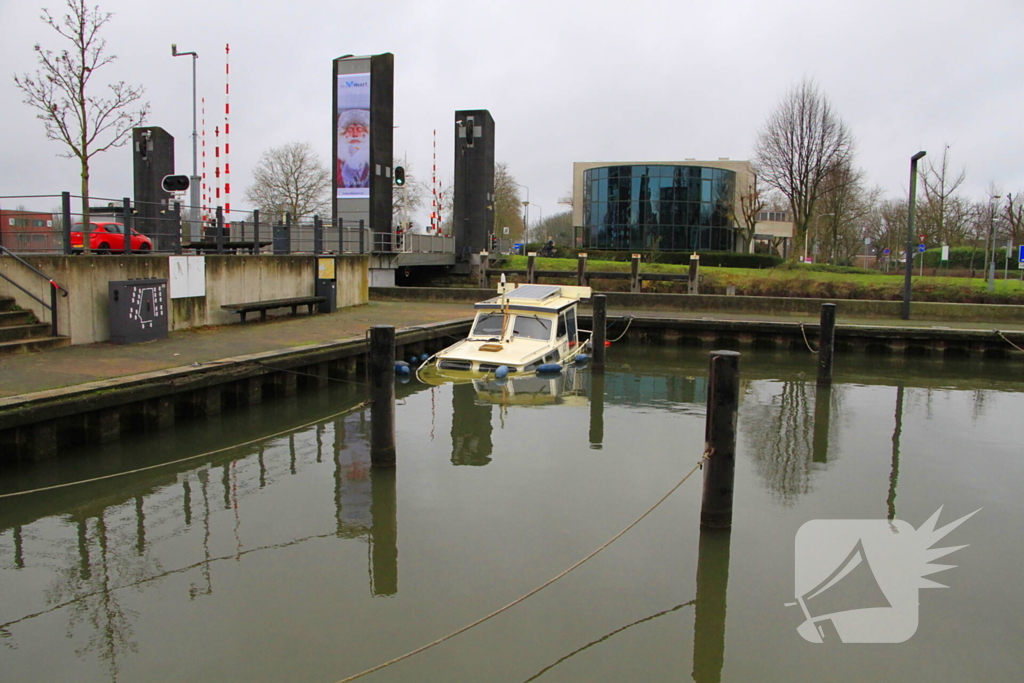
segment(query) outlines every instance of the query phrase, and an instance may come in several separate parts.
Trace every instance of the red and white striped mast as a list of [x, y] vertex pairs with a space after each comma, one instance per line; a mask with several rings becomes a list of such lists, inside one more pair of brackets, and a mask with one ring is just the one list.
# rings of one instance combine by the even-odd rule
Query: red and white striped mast
[[225, 48], [225, 107], [224, 130], [224, 153], [225, 157], [224, 180], [225, 216], [225, 222], [230, 215], [231, 210], [230, 206], [230, 160], [229, 162], [230, 146], [229, 138], [230, 132], [229, 77], [230, 73], [228, 56], [229, 58], [230, 46], [226, 43]]
[[205, 118], [205, 98], [202, 98], [202, 119], [201, 142], [202, 153], [201, 154], [202, 162], [201, 164], [202, 172], [201, 176], [202, 180], [201, 184], [202, 190], [202, 212], [201, 216], [204, 227], [208, 218], [209, 196], [208, 192], [209, 188], [207, 181], [206, 165]]
[[432, 234], [436, 234], [440, 231], [439, 210], [438, 203], [437, 180], [436, 149], [436, 128], [433, 131], [433, 159], [431, 184], [432, 192], [432, 208], [430, 220], [431, 224], [430, 231]]

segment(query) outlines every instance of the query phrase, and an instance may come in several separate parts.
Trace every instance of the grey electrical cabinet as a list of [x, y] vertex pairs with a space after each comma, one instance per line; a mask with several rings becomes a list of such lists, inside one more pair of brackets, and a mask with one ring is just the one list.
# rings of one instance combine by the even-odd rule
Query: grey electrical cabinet
[[138, 279], [123, 281], [112, 281], [108, 282], [110, 342], [117, 344], [127, 344], [141, 342], [168, 337], [168, 303], [166, 279]]

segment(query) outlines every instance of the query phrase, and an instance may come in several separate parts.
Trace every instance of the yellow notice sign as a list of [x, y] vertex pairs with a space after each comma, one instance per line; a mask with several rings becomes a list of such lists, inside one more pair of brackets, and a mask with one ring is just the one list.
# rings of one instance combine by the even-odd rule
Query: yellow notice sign
[[335, 280], [335, 258], [318, 258], [317, 264], [318, 262], [317, 275], [318, 279]]

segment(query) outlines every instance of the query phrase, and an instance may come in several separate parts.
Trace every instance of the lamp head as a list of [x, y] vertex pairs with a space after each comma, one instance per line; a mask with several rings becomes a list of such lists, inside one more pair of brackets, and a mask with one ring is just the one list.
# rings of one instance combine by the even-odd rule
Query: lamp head
[[926, 155], [926, 151], [919, 151], [919, 152], [912, 156], [911, 159], [912, 162], [916, 162], [922, 158]]

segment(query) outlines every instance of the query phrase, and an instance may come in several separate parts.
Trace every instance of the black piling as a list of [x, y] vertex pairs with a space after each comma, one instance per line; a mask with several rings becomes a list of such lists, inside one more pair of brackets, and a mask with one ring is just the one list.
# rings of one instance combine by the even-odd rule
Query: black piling
[[587, 261], [588, 257], [587, 253], [582, 252], [578, 254], [577, 273], [577, 286], [587, 286]]
[[822, 304], [819, 331], [819, 350], [818, 354], [819, 364], [817, 381], [818, 385], [831, 385], [834, 351], [836, 304], [827, 303]]
[[640, 266], [641, 254], [631, 254], [631, 293], [638, 293], [641, 291]]
[[710, 355], [709, 387], [706, 416], [705, 450], [708, 458], [704, 465], [704, 474], [701, 515], [701, 527], [719, 529], [731, 527], [734, 484], [737, 413], [739, 394], [739, 366], [740, 352], [724, 351], [712, 351]]
[[384, 325], [375, 325], [370, 328], [370, 345], [369, 379], [371, 390], [371, 465], [382, 467], [394, 467], [396, 463], [395, 408], [395, 362], [396, 336], [394, 326]]
[[489, 275], [488, 271], [489, 267], [489, 252], [485, 251], [480, 251], [480, 257], [479, 274], [478, 287], [481, 289], [489, 289]]
[[536, 252], [528, 252], [527, 275], [527, 284], [536, 284], [536, 279], [535, 270]]
[[699, 266], [700, 258], [698, 254], [694, 253], [690, 258], [687, 287], [688, 294], [699, 294]]
[[259, 210], [255, 210], [252, 212], [253, 218], [253, 246], [252, 253], [256, 255], [260, 254], [260, 221]]
[[590, 370], [594, 373], [603, 373], [605, 368], [606, 332], [606, 296], [601, 294], [592, 296], [592, 352], [593, 356]]

